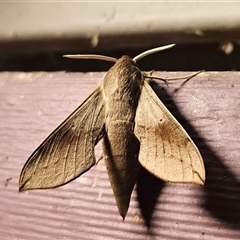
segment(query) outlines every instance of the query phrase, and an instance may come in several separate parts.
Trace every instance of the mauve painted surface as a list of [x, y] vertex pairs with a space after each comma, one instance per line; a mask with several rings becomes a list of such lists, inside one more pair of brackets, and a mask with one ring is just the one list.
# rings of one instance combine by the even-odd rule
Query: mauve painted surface
[[[169, 88], [159, 81], [153, 87], [157, 94], [184, 127], [198, 147], [204, 159], [207, 177], [205, 187], [191, 184], [178, 184], [164, 183], [142, 170], [137, 186], [132, 195], [130, 207], [124, 222], [119, 215], [103, 161], [79, 178], [64, 186], [55, 189], [18, 192], [18, 179], [22, 166], [30, 155], [46, 136], [66, 117], [101, 83], [104, 73], [93, 73], [37, 72], [33, 73], [15, 72], [1, 72], [0, 77], [0, 211], [0, 239], [214, 239], [240, 239], [240, 107], [240, 76], [239, 72], [202, 73], [195, 77], [179, 88], [181, 81], [176, 81], [169, 84]], [[186, 73], [176, 73], [156, 72], [160, 76], [165, 77], [186, 75]], [[96, 153], [99, 157], [101, 151], [101, 146], [97, 146]]]

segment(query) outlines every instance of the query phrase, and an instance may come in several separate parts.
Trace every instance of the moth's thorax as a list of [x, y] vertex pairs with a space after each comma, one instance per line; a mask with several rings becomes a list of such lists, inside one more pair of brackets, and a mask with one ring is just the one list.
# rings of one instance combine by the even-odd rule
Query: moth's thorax
[[124, 120], [132, 122], [134, 118], [137, 105], [144, 79], [143, 75], [137, 66], [132, 60], [129, 56], [122, 56], [108, 72], [105, 77], [102, 84], [104, 97], [106, 106], [106, 111], [108, 115], [109, 120]]
[[105, 77], [103, 81], [103, 87], [104, 93], [106, 97], [110, 97], [114, 92], [121, 92], [121, 94], [127, 94], [133, 97], [136, 95], [136, 90], [138, 93], [140, 88], [143, 83], [143, 77], [141, 72], [137, 66], [132, 60], [129, 56], [122, 56], [108, 72]]

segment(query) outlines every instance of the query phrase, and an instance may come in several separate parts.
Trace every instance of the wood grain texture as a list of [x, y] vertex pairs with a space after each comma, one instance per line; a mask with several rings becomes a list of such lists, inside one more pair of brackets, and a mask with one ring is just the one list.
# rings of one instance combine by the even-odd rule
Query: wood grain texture
[[[103, 160], [79, 178], [62, 187], [54, 189], [18, 192], [18, 180], [21, 169], [26, 160], [48, 134], [84, 100], [100, 83], [105, 73], [93, 73], [37, 72], [33, 73], [15, 72], [1, 72], [0, 77], [0, 202], [0, 239], [7, 239], [215, 239], [240, 239], [240, 143], [240, 74], [236, 72], [208, 72], [202, 73], [192, 79], [182, 86], [180, 81], [172, 82], [169, 88], [157, 80], [152, 88], [188, 133], [199, 149], [203, 157], [206, 169], [206, 184], [202, 186], [190, 184], [179, 184], [163, 183], [142, 169], [137, 185], [132, 195], [128, 214], [124, 222], [119, 215]], [[162, 72], [154, 74], [163, 77], [183, 76], [189, 73], [170, 73]], [[101, 146], [96, 147], [96, 155], [101, 155]]]

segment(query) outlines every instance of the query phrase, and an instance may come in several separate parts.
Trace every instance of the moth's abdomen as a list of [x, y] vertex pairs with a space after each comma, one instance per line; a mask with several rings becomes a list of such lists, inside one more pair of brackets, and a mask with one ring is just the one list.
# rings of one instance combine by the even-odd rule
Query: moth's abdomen
[[134, 186], [137, 180], [138, 172], [140, 166], [138, 161], [139, 143], [132, 131], [132, 123], [127, 122], [121, 120], [115, 121], [109, 124], [107, 133], [104, 138], [103, 143], [103, 150], [105, 162], [107, 168], [110, 181], [116, 200], [118, 208], [120, 215], [124, 218], [127, 212], [129, 205], [131, 194]]

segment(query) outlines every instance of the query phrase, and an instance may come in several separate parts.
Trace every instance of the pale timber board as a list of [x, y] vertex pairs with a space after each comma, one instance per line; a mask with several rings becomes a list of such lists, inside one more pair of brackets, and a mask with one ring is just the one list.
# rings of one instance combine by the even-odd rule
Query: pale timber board
[[[145, 172], [140, 173], [138, 186], [133, 192], [129, 210], [124, 222], [119, 215], [103, 161], [79, 178], [62, 187], [54, 189], [22, 192], [18, 193], [18, 179], [22, 166], [30, 155], [47, 135], [85, 99], [101, 82], [105, 73], [26, 72], [1, 72], [0, 77], [0, 211], [0, 239], [214, 239], [240, 239], [240, 233], [240, 122], [240, 74], [236, 72], [205, 72], [200, 74], [181, 86], [181, 81], [170, 82], [169, 87], [157, 80], [153, 87], [156, 93], [186, 130], [198, 147], [204, 159], [207, 177], [205, 186], [199, 186], [191, 184], [179, 184], [163, 183]], [[183, 76], [189, 74], [185, 72], [157, 72], [153, 74], [163, 77]], [[101, 155], [101, 146], [97, 146], [96, 155]], [[146, 221], [151, 225], [147, 228]]]

